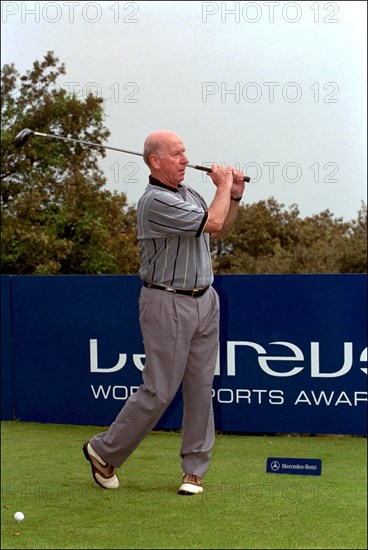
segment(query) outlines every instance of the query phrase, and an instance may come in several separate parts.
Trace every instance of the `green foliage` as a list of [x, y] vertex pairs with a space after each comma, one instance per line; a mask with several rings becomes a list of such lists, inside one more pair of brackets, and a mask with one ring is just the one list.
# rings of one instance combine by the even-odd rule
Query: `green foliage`
[[100, 148], [91, 148], [60, 140], [32, 138], [20, 149], [15, 148], [13, 141], [18, 132], [26, 127], [41, 132], [102, 144], [110, 134], [104, 126], [103, 100], [90, 94], [84, 100], [69, 94], [57, 84], [57, 78], [65, 73], [65, 68], [52, 53], [48, 52], [43, 61], [34, 63], [32, 70], [21, 77], [13, 65], [5, 65], [2, 71], [1, 85], [2, 97], [2, 169], [1, 184], [2, 240], [1, 269], [3, 273], [20, 274], [67, 274], [136, 273], [138, 269], [138, 252], [135, 229], [135, 211], [127, 205], [125, 194], [110, 193], [103, 188], [106, 183], [98, 163], [105, 151]]
[[345, 222], [335, 218], [328, 210], [314, 216], [300, 219], [298, 207], [294, 205], [287, 209], [273, 198], [246, 206], [240, 206], [237, 218], [227, 234], [213, 246], [213, 255], [214, 269], [217, 274], [244, 273], [252, 274], [283, 273], [367, 273], [367, 207], [363, 203], [356, 220]]

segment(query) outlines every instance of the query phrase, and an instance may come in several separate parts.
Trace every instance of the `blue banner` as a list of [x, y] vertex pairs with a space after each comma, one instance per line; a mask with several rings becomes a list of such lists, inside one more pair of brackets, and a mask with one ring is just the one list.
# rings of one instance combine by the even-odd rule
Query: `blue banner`
[[[367, 279], [366, 275], [228, 275], [215, 277], [214, 286], [219, 294], [221, 307], [220, 345], [213, 391], [213, 412], [217, 430], [245, 433], [367, 434]], [[2, 374], [2, 395], [7, 400], [1, 418], [13, 417], [26, 421], [96, 425], [105, 426], [112, 422], [129, 396], [142, 382], [141, 372], [144, 366], [144, 349], [138, 320], [138, 300], [141, 284], [139, 277], [132, 276], [50, 276], [2, 277], [3, 292], [10, 295], [6, 311], [2, 309], [2, 336], [6, 345]], [[180, 391], [157, 425], [158, 429], [180, 429], [182, 412]], [[203, 414], [210, 414], [207, 404], [203, 404]]]

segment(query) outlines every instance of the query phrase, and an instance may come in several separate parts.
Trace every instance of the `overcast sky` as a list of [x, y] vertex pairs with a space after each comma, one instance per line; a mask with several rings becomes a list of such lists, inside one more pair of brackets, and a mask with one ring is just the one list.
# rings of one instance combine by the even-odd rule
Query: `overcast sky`
[[[111, 132], [107, 145], [142, 153], [144, 139], [152, 130], [169, 129], [182, 136], [190, 163], [208, 165], [214, 162], [234, 165], [243, 169], [251, 178], [242, 202], [249, 204], [272, 197], [285, 206], [298, 205], [302, 218], [327, 210], [346, 220], [355, 219], [362, 201], [367, 202], [366, 180], [367, 118], [367, 58], [367, 2], [268, 2], [163, 2], [159, 1], [115, 2], [64, 1], [60, 2], [1, 2], [2, 16], [1, 51], [2, 65], [12, 63], [22, 75], [50, 50], [66, 65], [66, 73], [58, 84], [82, 97], [91, 90], [106, 99], [106, 125]], [[146, 186], [149, 171], [140, 157], [107, 150], [106, 158], [101, 162], [110, 189], [126, 192], [129, 204], [135, 204]], [[185, 183], [194, 187], [210, 202], [214, 192], [212, 181], [202, 172], [187, 168]]]

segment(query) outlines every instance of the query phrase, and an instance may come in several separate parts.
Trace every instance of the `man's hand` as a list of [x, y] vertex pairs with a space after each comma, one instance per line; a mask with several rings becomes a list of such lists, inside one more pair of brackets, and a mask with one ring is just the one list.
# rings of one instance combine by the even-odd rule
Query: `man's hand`
[[238, 170], [232, 169], [233, 179], [233, 183], [231, 189], [231, 197], [234, 198], [239, 198], [243, 196], [245, 185], [244, 178], [244, 174], [242, 171]]
[[231, 189], [234, 182], [233, 174], [234, 170], [232, 167], [228, 167], [224, 168], [216, 164], [212, 164], [211, 169], [211, 173], [208, 173], [216, 187], [226, 186]]
[[222, 169], [219, 165], [213, 164], [211, 167], [211, 173], [208, 174], [211, 178], [217, 188], [215, 197], [208, 209], [208, 218], [203, 231], [210, 233], [212, 240], [221, 237], [230, 226], [235, 218], [238, 208], [232, 205], [239, 205], [239, 202], [232, 202], [231, 197], [235, 199], [242, 196], [244, 189], [243, 173], [231, 166]]

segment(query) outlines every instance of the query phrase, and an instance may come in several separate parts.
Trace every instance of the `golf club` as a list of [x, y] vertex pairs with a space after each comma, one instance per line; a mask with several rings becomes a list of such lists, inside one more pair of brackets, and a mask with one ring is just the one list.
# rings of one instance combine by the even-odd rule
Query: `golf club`
[[[14, 139], [14, 143], [15, 147], [20, 148], [28, 141], [31, 136], [38, 136], [51, 138], [58, 139], [70, 142], [78, 143], [90, 146], [103, 148], [125, 153], [139, 156], [143, 157], [143, 154], [136, 152], [113, 147], [95, 143], [83, 140], [79, 140], [60, 136], [33, 131], [27, 128], [25, 128], [18, 133]], [[212, 169], [198, 165], [187, 164], [188, 167], [198, 170], [204, 171], [210, 174]], [[245, 182], [249, 182], [251, 177], [245, 176], [244, 179]]]

